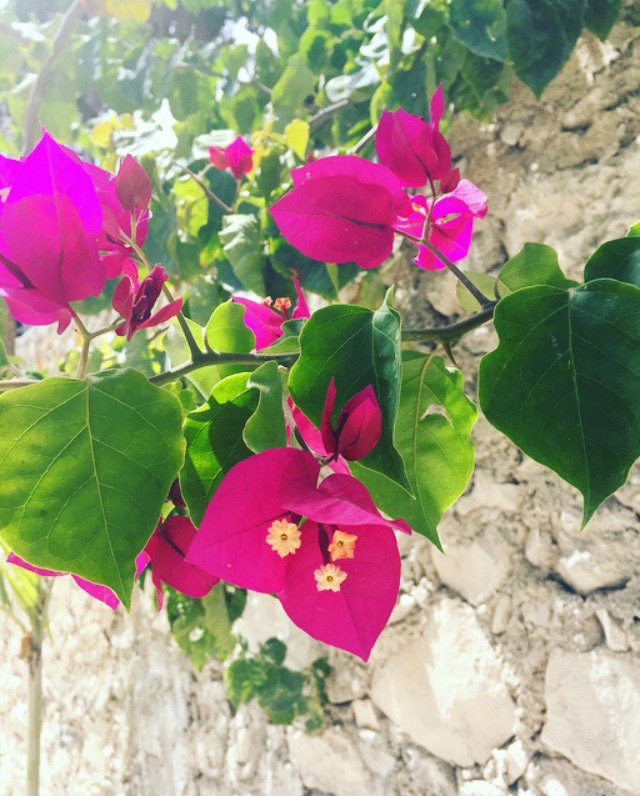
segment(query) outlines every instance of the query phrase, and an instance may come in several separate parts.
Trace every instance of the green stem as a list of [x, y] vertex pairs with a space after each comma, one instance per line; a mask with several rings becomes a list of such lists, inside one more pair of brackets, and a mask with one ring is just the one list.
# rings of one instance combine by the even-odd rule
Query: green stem
[[[205, 354], [200, 348], [194, 336], [182, 311], [180, 311], [176, 317], [184, 336], [194, 363], [200, 362]], [[168, 301], [172, 302], [175, 300], [171, 292], [167, 286], [163, 284], [163, 292]]]
[[457, 341], [464, 334], [488, 322], [493, 316], [495, 308], [497, 302], [491, 302], [479, 312], [467, 318], [452, 324], [436, 327], [426, 327], [422, 329], [407, 329], [402, 332], [402, 340], [408, 342], [438, 342], [443, 344]]
[[50, 578], [38, 578], [38, 596], [35, 608], [30, 614], [31, 624], [31, 632], [24, 640], [23, 645], [28, 666], [28, 716], [27, 739], [27, 796], [38, 796], [40, 780], [40, 757], [42, 718], [42, 650], [47, 617], [47, 610], [51, 587]]
[[269, 361], [276, 361], [278, 365], [291, 366], [297, 358], [297, 354], [264, 355], [211, 352], [201, 353], [197, 360], [182, 365], [174, 369], [151, 377], [150, 381], [159, 386], [169, 383], [201, 368], [223, 364], [240, 364], [257, 365]]

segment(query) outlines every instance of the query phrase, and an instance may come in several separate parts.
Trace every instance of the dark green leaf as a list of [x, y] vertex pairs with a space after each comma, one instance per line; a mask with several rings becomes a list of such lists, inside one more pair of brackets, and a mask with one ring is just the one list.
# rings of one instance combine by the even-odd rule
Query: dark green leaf
[[582, 27], [584, 0], [509, 0], [507, 7], [507, 35], [510, 57], [513, 62], [516, 74], [538, 97], [556, 75], [569, 57]]
[[605, 40], [611, 29], [618, 18], [622, 4], [621, 0], [587, 0], [587, 4], [585, 14], [585, 25], [601, 39]]
[[134, 561], [156, 525], [163, 504], [183, 458], [184, 444], [181, 432], [181, 409], [176, 397], [154, 386], [137, 371], [127, 370], [102, 372], [86, 380], [54, 378], [0, 396], [0, 525], [2, 538], [16, 553], [37, 566], [76, 573], [89, 580], [109, 586], [128, 607], [135, 573]]
[[273, 637], [268, 639], [265, 643], [261, 645], [260, 654], [266, 659], [275, 665], [278, 666], [284, 663], [287, 651], [287, 646], [277, 638]]
[[502, 0], [452, 0], [450, 8], [450, 24], [455, 38], [467, 47], [474, 53], [480, 56], [500, 61], [505, 61], [507, 55], [506, 42], [506, 14], [503, 7]]
[[488, 420], [531, 457], [549, 467], [582, 492], [584, 499], [584, 520], [585, 524], [603, 500], [624, 483], [630, 467], [640, 454], [640, 288], [607, 279], [600, 279], [579, 287], [565, 290], [550, 286], [525, 288], [503, 299], [496, 308], [495, 323], [500, 339], [498, 349], [483, 358], [480, 368], [479, 398], [481, 406]]
[[258, 219], [254, 216], [241, 214], [233, 214], [224, 216], [220, 236], [223, 249], [229, 260], [234, 272], [245, 288], [263, 296], [265, 293], [264, 278], [262, 273], [263, 257]]
[[194, 523], [199, 525], [209, 501], [224, 476], [233, 465], [251, 455], [252, 451], [244, 444], [243, 431], [246, 423], [258, 406], [258, 393], [247, 386], [247, 374], [240, 373], [228, 377], [215, 385], [208, 402], [187, 416], [183, 430], [187, 441], [187, 449], [184, 467], [180, 474], [180, 486]]
[[356, 463], [352, 464], [355, 475], [363, 481], [375, 498], [377, 504], [388, 516], [404, 518], [415, 531], [424, 535], [439, 547], [438, 524], [445, 510], [455, 502], [465, 490], [474, 466], [474, 449], [470, 435], [477, 418], [476, 406], [465, 396], [462, 374], [458, 371], [449, 370], [441, 357], [423, 355], [416, 352], [405, 352], [403, 356], [403, 380], [399, 414], [396, 426], [396, 444], [403, 457], [415, 498], [408, 497], [407, 493], [383, 475], [366, 470]]
[[393, 436], [400, 395], [401, 373], [400, 344], [400, 315], [385, 301], [377, 312], [355, 305], [334, 305], [319, 310], [307, 321], [300, 336], [301, 355], [291, 370], [289, 385], [294, 400], [303, 412], [317, 425], [320, 421], [324, 401], [331, 378], [335, 378], [340, 404], [336, 411], [352, 396], [369, 385], [373, 386], [383, 414], [383, 432], [378, 445], [361, 463], [367, 467], [383, 473], [405, 487], [408, 483], [402, 459], [395, 448]]
[[610, 278], [640, 286], [640, 237], [633, 236], [607, 242], [598, 248], [588, 261], [585, 267], [585, 282], [600, 278]]
[[565, 277], [559, 266], [557, 254], [553, 248], [542, 244], [532, 243], [526, 243], [521, 251], [507, 262], [500, 272], [498, 279], [499, 292], [502, 296], [525, 287], [529, 287], [537, 285], [549, 285], [561, 288], [575, 286], [576, 282]]

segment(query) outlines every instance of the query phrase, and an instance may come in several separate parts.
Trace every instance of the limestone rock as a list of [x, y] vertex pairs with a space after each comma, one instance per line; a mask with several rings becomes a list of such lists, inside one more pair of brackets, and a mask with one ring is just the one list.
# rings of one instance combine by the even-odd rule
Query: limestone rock
[[372, 703], [369, 699], [359, 699], [354, 701], [352, 705], [356, 724], [360, 728], [379, 730], [380, 725], [376, 713], [375, 709]]
[[424, 635], [404, 647], [377, 668], [374, 673], [371, 695], [374, 703], [417, 743], [444, 760], [462, 766], [486, 762], [493, 748], [502, 744], [513, 735], [515, 707], [503, 681], [500, 663], [479, 625], [472, 609], [457, 600], [444, 599], [429, 611]]
[[613, 654], [600, 648], [588, 653], [578, 653], [557, 649], [552, 652], [547, 668], [545, 686], [545, 698], [547, 706], [547, 720], [542, 733], [542, 740], [549, 748], [564, 755], [581, 768], [604, 777], [635, 794], [640, 794], [640, 665], [630, 657]]
[[432, 560], [442, 582], [457, 592], [473, 605], [478, 605], [487, 600], [502, 583], [507, 575], [509, 567], [509, 549], [499, 533], [489, 528], [485, 533], [477, 537], [468, 545], [445, 545], [445, 555], [432, 547]]
[[509, 792], [495, 785], [482, 780], [472, 780], [462, 784], [459, 790], [459, 796], [505, 796]]
[[374, 781], [350, 737], [336, 728], [329, 728], [322, 735], [316, 736], [308, 735], [304, 731], [291, 728], [287, 734], [290, 757], [291, 761], [306, 787], [315, 788], [336, 796], [361, 796], [365, 794], [372, 796], [382, 796], [382, 782], [378, 780]]
[[600, 608], [594, 612], [601, 625], [604, 633], [607, 646], [612, 652], [621, 652], [625, 651], [629, 648], [629, 644], [626, 632], [622, 628], [609, 614], [606, 609]]

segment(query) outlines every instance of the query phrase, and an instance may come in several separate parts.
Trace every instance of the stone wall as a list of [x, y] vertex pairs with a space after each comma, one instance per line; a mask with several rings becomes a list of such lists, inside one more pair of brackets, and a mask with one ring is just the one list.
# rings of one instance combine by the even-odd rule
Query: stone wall
[[[164, 616], [155, 614], [151, 594], [137, 594], [131, 617], [102, 608], [65, 580], [57, 581], [51, 607], [51, 642], [46, 650], [43, 796], [501, 796], [621, 796], [640, 793], [640, 473], [600, 509], [585, 531], [580, 534], [580, 500], [574, 491], [524, 456], [480, 419], [476, 430], [477, 470], [469, 490], [441, 524], [446, 557], [420, 539], [402, 539], [403, 573], [401, 598], [368, 666], [343, 653], [329, 653], [335, 670], [329, 682], [331, 726], [322, 735], [308, 736], [298, 727], [270, 727], [257, 706], [245, 706], [233, 714], [225, 700], [220, 666], [213, 662], [197, 675], [169, 638]], [[601, 240], [622, 234], [640, 212], [640, 34], [637, 28], [619, 25], [608, 45], [586, 38], [567, 67], [538, 104], [521, 88], [491, 126], [458, 118], [453, 129], [454, 151], [463, 153], [463, 173], [488, 191], [491, 214], [480, 224], [470, 268], [492, 270], [530, 239], [555, 246], [568, 273], [577, 276], [586, 257]], [[18, 658], [20, 634], [6, 619], [0, 632], [0, 793], [11, 796], [24, 793], [22, 773], [25, 742], [25, 666]], [[253, 596], [239, 628], [254, 646], [274, 633], [289, 643], [289, 665], [302, 666], [324, 650], [292, 627], [275, 599]], [[400, 294], [420, 321], [426, 296], [436, 311], [447, 315], [455, 309], [452, 286], [445, 274], [421, 275], [403, 271]], [[493, 332], [483, 327], [466, 340], [458, 355], [472, 393], [478, 356], [496, 344]]]

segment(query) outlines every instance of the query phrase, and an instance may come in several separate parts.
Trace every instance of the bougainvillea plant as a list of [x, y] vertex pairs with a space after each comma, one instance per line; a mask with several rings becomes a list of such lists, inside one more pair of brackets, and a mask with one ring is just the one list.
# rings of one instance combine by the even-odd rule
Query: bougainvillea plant
[[[129, 155], [113, 173], [91, 164], [44, 132], [33, 150], [22, 159], [3, 158], [0, 215], [0, 293], [15, 319], [28, 326], [75, 327], [80, 345], [74, 373], [4, 380], [0, 400], [0, 533], [12, 563], [43, 575], [71, 574], [82, 589], [111, 606], [130, 604], [134, 581], [149, 569], [162, 605], [164, 584], [190, 598], [204, 598], [219, 582], [276, 596], [293, 622], [312, 637], [367, 660], [395, 605], [401, 567], [396, 534], [414, 532], [440, 546], [438, 523], [444, 511], [462, 494], [473, 471], [472, 429], [478, 411], [453, 360], [452, 347], [467, 332], [493, 319], [500, 344], [480, 362], [478, 401], [488, 420], [530, 456], [546, 465], [583, 493], [585, 524], [605, 498], [622, 485], [640, 450], [637, 370], [640, 364], [640, 238], [633, 236], [604, 244], [586, 264], [584, 284], [565, 279], [550, 249], [531, 243], [500, 271], [491, 298], [457, 264], [469, 253], [474, 227], [487, 213], [487, 197], [452, 165], [452, 152], [439, 124], [445, 108], [440, 87], [431, 99], [429, 120], [401, 110], [382, 113], [376, 134], [376, 161], [355, 153], [313, 157], [291, 171], [291, 184], [267, 208], [283, 239], [310, 260], [300, 272], [294, 256], [280, 280], [283, 295], [272, 297], [236, 292], [216, 307], [203, 328], [188, 316], [188, 296], [176, 298], [164, 267], [144, 251], [154, 220], [150, 208], [154, 188], [144, 168]], [[314, 267], [377, 269], [404, 245], [419, 269], [451, 271], [479, 309], [453, 324], [427, 329], [407, 328], [389, 290], [378, 309], [335, 301], [311, 311], [305, 283]], [[254, 151], [239, 136], [227, 148], [210, 148], [211, 166], [232, 171], [236, 184], [233, 219], [252, 171]], [[161, 347], [150, 372], [126, 366], [126, 350], [141, 334]], [[110, 296], [106, 324], [94, 330], [83, 307], [98, 296]], [[91, 365], [95, 345], [120, 339], [118, 356]]]

